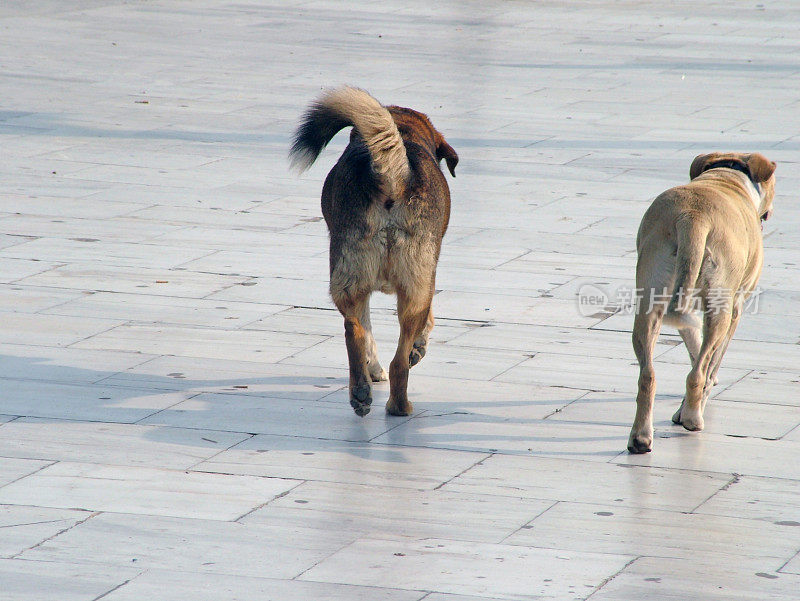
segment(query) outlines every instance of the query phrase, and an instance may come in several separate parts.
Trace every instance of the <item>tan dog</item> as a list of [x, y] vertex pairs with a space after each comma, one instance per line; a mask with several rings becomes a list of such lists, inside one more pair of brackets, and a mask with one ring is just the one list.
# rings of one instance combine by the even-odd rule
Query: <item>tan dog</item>
[[424, 114], [410, 109], [393, 106], [384, 107], [364, 90], [344, 87], [326, 93], [310, 107], [296, 133], [290, 155], [294, 164], [302, 170], [310, 166], [337, 132], [352, 125], [349, 145], [327, 177], [322, 192], [322, 211], [330, 233], [330, 293], [345, 322], [345, 334], [350, 372], [350, 403], [357, 415], [366, 416], [371, 406], [371, 381], [387, 380], [386, 374], [380, 365], [370, 323], [369, 299], [373, 290], [396, 294], [401, 332], [395, 356], [390, 365], [390, 396], [385, 409], [392, 415], [409, 415], [413, 410], [407, 396], [408, 371], [426, 354], [428, 338], [434, 322], [431, 308], [436, 270], [442, 239], [449, 221], [450, 201], [449, 189], [438, 162], [444, 158], [452, 176], [459, 157]]
[[[632, 342], [640, 367], [636, 415], [627, 445], [631, 454], [651, 451], [653, 432], [652, 417], [655, 388], [653, 361], [654, 346], [663, 322], [677, 327], [691, 357], [692, 368], [687, 378], [685, 398], [671, 421], [693, 431], [702, 430], [704, 408], [723, 356], [741, 317], [744, 302], [755, 288], [761, 272], [763, 253], [760, 221], [770, 218], [774, 193], [774, 173], [777, 165], [760, 154], [713, 153], [697, 156], [690, 167], [690, 183], [668, 190], [657, 197], [644, 216], [638, 232], [636, 286], [642, 296], [635, 315]], [[704, 311], [702, 343], [700, 324], [694, 308]]]

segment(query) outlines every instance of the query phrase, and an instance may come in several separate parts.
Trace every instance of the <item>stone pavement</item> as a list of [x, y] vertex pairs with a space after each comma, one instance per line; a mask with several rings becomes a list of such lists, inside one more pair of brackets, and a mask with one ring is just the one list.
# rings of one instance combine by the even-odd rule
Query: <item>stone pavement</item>
[[[800, 214], [797, 157], [800, 144], [800, 8], [795, 2], [439, 2], [8, 0], [0, 4], [0, 491], [0, 600], [301, 600], [470, 601], [498, 599], [685, 600], [797, 599], [800, 588]], [[286, 149], [300, 113], [323, 86], [343, 83], [364, 86], [382, 101], [425, 110], [462, 157], [452, 186], [453, 216], [442, 255], [434, 305], [438, 320], [429, 354], [411, 374], [412, 418], [385, 417], [386, 383], [376, 386], [375, 411], [361, 420], [349, 408], [342, 323], [326, 294], [327, 242], [318, 202], [323, 179], [347, 139], [341, 134], [313, 168], [299, 179], [287, 171]], [[631, 316], [616, 309], [633, 282], [635, 230], [650, 198], [685, 180], [694, 155], [716, 149], [761, 151], [779, 163], [775, 217], [766, 225], [766, 261], [759, 304], [745, 317], [724, 364], [701, 434], [670, 425], [689, 365], [684, 347], [668, 332], [659, 342], [655, 449], [649, 456], [629, 456], [625, 451], [637, 374], [630, 343]], [[398, 331], [390, 297], [375, 296], [373, 320], [382, 358], [390, 359]], [[601, 306], [580, 310], [575, 296], [588, 283], [609, 297]]]

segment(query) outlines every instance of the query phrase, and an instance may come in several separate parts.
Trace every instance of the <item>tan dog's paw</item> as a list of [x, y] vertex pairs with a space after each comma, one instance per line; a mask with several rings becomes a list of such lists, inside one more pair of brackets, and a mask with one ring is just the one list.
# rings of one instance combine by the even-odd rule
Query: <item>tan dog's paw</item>
[[413, 406], [407, 399], [403, 401], [397, 401], [390, 397], [386, 405], [386, 412], [391, 415], [400, 416], [410, 416], [413, 410]]
[[692, 416], [682, 417], [680, 422], [686, 430], [693, 431], [699, 431], [703, 430], [704, 426], [704, 421], [702, 416]]
[[632, 429], [629, 438], [627, 448], [630, 453], [635, 454], [642, 454], [651, 452], [652, 448], [653, 434], [652, 430], [638, 431], [636, 429]]
[[681, 425], [681, 415], [683, 408], [683, 402], [682, 400], [681, 404], [671, 419], [672, 422], [677, 425]]

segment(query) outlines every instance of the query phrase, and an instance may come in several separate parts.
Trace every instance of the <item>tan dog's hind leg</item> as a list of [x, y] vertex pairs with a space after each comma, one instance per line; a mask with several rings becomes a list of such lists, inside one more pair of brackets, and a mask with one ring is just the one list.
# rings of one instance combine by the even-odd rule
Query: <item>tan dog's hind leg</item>
[[707, 389], [703, 402], [703, 410], [710, 394], [710, 389], [718, 383], [717, 375], [720, 365], [738, 325], [743, 311], [743, 301], [740, 299], [735, 303], [728, 331], [722, 343], [717, 350], [709, 367], [709, 372], [707, 380]]
[[703, 415], [703, 410], [707, 393], [710, 389], [710, 382], [713, 375], [715, 363], [721, 361], [721, 355], [724, 351], [723, 346], [731, 325], [731, 312], [706, 312], [704, 324], [703, 340], [697, 360], [686, 379], [686, 395], [681, 409], [680, 422], [687, 430], [694, 431], [702, 430], [704, 426]]
[[[679, 332], [690, 357], [692, 367], [695, 366], [701, 345], [701, 329], [688, 326], [683, 328], [679, 328]], [[683, 406], [683, 401], [671, 419], [674, 424], [681, 425], [680, 417]]]
[[656, 387], [655, 374], [653, 363], [654, 347], [660, 332], [663, 310], [657, 308], [649, 313], [637, 313], [635, 317], [632, 339], [635, 353], [640, 366], [636, 404], [636, 412], [627, 447], [629, 452], [638, 454], [650, 452], [652, 447], [653, 433], [652, 413]]
[[377, 347], [372, 333], [370, 315], [369, 296], [367, 296], [363, 306], [363, 310], [359, 320], [365, 331], [365, 347], [368, 372], [372, 382], [384, 381], [388, 380], [388, 375], [384, 369], [380, 365], [377, 351]]
[[407, 397], [407, 388], [409, 369], [409, 357], [416, 337], [423, 329], [430, 314], [430, 307], [432, 295], [426, 290], [415, 297], [407, 295], [404, 291], [398, 290], [398, 316], [400, 323], [400, 336], [396, 353], [390, 365], [389, 375], [390, 383], [390, 396], [385, 409], [389, 414], [402, 416], [411, 414], [413, 408]]
[[431, 307], [427, 318], [423, 327], [414, 340], [413, 347], [409, 356], [409, 366], [412, 367], [418, 363], [426, 354], [429, 336], [434, 326], [434, 317]]

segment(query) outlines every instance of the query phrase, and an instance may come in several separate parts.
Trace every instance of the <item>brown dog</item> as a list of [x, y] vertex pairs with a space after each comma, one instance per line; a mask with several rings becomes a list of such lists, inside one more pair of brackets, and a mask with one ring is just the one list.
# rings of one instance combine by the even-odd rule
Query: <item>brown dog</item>
[[357, 415], [364, 416], [371, 410], [371, 382], [388, 379], [379, 363], [369, 317], [369, 299], [372, 292], [396, 293], [401, 332], [396, 353], [390, 365], [390, 396], [385, 409], [392, 415], [409, 415], [413, 410], [407, 396], [408, 371], [425, 355], [429, 334], [434, 322], [431, 307], [436, 270], [442, 239], [449, 221], [450, 201], [449, 189], [438, 163], [444, 158], [452, 176], [459, 157], [424, 114], [405, 108], [382, 105], [365, 91], [350, 87], [343, 87], [326, 93], [310, 107], [296, 133], [290, 154], [293, 164], [303, 170], [309, 167], [336, 133], [345, 127], [352, 126], [349, 144], [325, 181], [322, 192], [322, 211], [330, 233], [330, 293], [345, 322], [345, 334], [350, 370], [350, 403]]
[[[640, 367], [636, 415], [627, 445], [631, 454], [651, 451], [653, 433], [652, 416], [655, 387], [653, 352], [662, 322], [677, 327], [690, 355], [692, 368], [687, 378], [685, 399], [671, 420], [691, 431], [704, 428], [703, 411], [722, 359], [741, 317], [744, 303], [756, 286], [762, 269], [763, 251], [760, 222], [769, 218], [772, 211], [776, 164], [760, 154], [713, 153], [697, 156], [690, 167], [690, 184], [670, 189], [657, 197], [643, 217], [637, 237], [638, 258], [636, 275], [637, 289], [642, 295], [636, 312], [633, 330], [633, 345]], [[704, 311], [702, 343], [700, 324], [694, 308]]]

